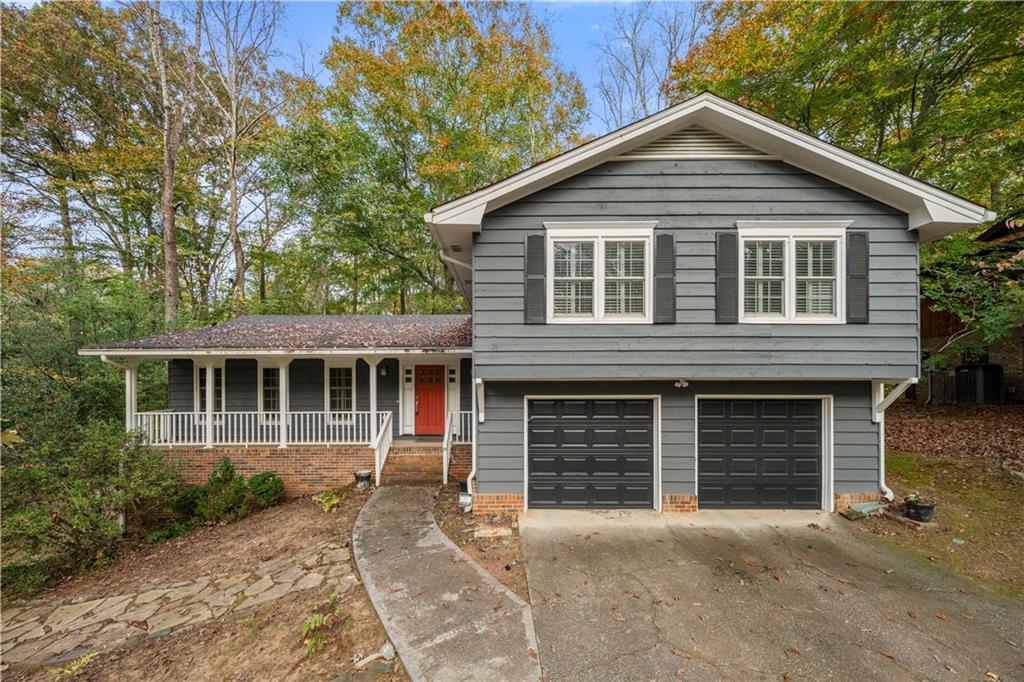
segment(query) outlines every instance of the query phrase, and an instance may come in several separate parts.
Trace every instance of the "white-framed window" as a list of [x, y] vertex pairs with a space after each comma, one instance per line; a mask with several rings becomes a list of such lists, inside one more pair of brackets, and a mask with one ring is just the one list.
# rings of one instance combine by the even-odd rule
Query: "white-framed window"
[[579, 223], [545, 222], [547, 233], [547, 322], [552, 323], [651, 323], [653, 266], [653, 231], [656, 221], [622, 221]]
[[[207, 367], [196, 364], [194, 370], [195, 403], [198, 412], [205, 413], [207, 408], [206, 399], [206, 389]], [[213, 412], [218, 413], [224, 411], [225, 396], [224, 367], [220, 365], [213, 368], [214, 383], [213, 387], [214, 397]]]
[[845, 323], [845, 228], [853, 221], [737, 221], [740, 241], [739, 286], [740, 321], [755, 323]]
[[355, 369], [353, 364], [337, 364], [325, 363], [325, 404], [327, 411], [332, 413], [343, 412], [352, 412], [355, 408]]
[[282, 397], [281, 374], [280, 367], [275, 364], [265, 364], [261, 362], [258, 365], [258, 381], [259, 411], [267, 421], [274, 421], [279, 417]]

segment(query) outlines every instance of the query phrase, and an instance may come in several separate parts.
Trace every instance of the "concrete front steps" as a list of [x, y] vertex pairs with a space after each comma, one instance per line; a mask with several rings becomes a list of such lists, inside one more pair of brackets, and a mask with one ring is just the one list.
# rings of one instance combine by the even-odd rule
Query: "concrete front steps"
[[424, 443], [404, 444], [397, 440], [392, 446], [387, 457], [381, 476], [381, 485], [405, 485], [440, 484], [443, 472], [442, 459], [442, 445], [438, 443]]

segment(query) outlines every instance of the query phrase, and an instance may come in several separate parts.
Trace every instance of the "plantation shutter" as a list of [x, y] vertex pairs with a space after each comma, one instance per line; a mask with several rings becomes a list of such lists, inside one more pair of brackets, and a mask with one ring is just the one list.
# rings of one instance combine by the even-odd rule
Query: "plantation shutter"
[[546, 270], [545, 235], [541, 234], [535, 234], [526, 236], [525, 253], [524, 312], [525, 324], [544, 324], [546, 320], [546, 284], [545, 280]]
[[846, 306], [846, 322], [853, 324], [864, 324], [869, 322], [869, 267], [868, 263], [869, 255], [869, 241], [867, 232], [847, 232], [847, 239]]
[[653, 321], [657, 324], [673, 324], [676, 320], [676, 308], [675, 275], [676, 270], [675, 255], [675, 238], [673, 233], [669, 232], [656, 235], [654, 245], [654, 266]]
[[738, 269], [739, 265], [738, 242], [738, 236], [736, 232], [718, 232], [716, 236], [716, 323], [738, 323]]

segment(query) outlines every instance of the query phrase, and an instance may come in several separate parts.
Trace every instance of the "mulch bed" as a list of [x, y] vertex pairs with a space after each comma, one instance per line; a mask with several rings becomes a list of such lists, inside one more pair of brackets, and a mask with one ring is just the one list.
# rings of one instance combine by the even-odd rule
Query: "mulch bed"
[[983, 406], [925, 405], [908, 401], [899, 401], [886, 412], [886, 450], [897, 452], [913, 452], [919, 455], [949, 458], [990, 459], [997, 465], [1007, 461], [1015, 470], [1024, 470], [1024, 404]]
[[[465, 513], [457, 504], [459, 492], [457, 482], [441, 487], [433, 513], [438, 526], [458, 546], [500, 582], [525, 601], [529, 603], [529, 594], [517, 523], [513, 516], [497, 514], [483, 517]], [[510, 536], [478, 538], [473, 533], [482, 527], [511, 528], [512, 532]]]

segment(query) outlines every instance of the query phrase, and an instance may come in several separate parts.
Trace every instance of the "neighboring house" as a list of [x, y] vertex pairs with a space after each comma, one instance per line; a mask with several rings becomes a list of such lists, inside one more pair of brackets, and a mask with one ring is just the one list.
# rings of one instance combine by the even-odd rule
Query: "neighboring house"
[[[855, 156], [710, 94], [703, 94], [431, 211], [426, 217], [444, 259], [472, 308], [472, 320], [450, 316], [242, 318], [227, 325], [82, 351], [127, 363], [129, 423], [202, 473], [224, 453], [248, 467], [281, 469], [293, 491], [344, 481], [350, 469], [375, 466], [387, 482], [395, 458], [410, 471], [408, 448], [418, 448], [419, 462], [442, 461], [471, 479], [475, 512], [557, 507], [626, 508], [684, 511], [707, 507], [832, 508], [884, 493], [884, 409], [919, 376], [918, 244], [992, 219], [984, 208]], [[134, 361], [147, 357], [169, 360], [169, 412], [134, 414]], [[472, 456], [451, 454], [453, 441], [471, 441]], [[421, 433], [444, 439], [427, 451]], [[887, 397], [882, 384], [898, 384]]]
[[[930, 404], [949, 403], [1017, 402], [1024, 400], [1024, 324], [1021, 324], [1004, 339], [989, 346], [983, 358], [960, 358], [960, 365], [946, 370], [927, 371], [913, 393], [914, 400]], [[922, 349], [926, 353], [942, 348], [950, 338], [964, 330], [964, 326], [956, 317], [945, 311], [933, 310], [933, 300], [922, 298], [920, 312]], [[985, 244], [1019, 242], [1024, 249], [1024, 211], [1019, 211], [996, 221], [975, 240]]]

